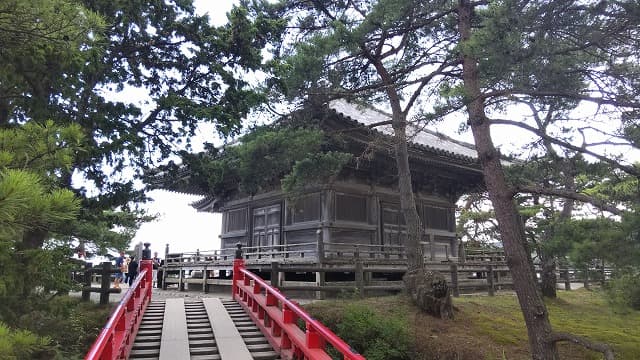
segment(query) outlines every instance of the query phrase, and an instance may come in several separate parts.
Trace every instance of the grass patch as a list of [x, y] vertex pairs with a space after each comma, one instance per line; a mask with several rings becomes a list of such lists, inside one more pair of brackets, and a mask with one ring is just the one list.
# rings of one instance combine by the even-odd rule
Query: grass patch
[[[400, 321], [405, 329], [404, 333], [390, 336], [407, 336], [408, 358], [419, 360], [442, 359], [530, 359], [526, 330], [516, 297], [512, 295], [463, 297], [454, 299], [454, 303], [460, 310], [453, 321], [443, 321], [421, 313], [403, 295], [356, 300], [330, 300], [313, 303], [306, 306], [310, 313], [322, 321], [363, 354], [366, 350], [358, 339], [352, 339], [352, 335], [361, 334], [365, 337], [373, 337], [360, 327], [371, 327], [371, 323], [360, 317], [350, 318], [354, 308], [366, 309], [376, 317], [375, 323], [392, 324]], [[628, 311], [618, 314], [606, 301], [602, 292], [581, 290], [566, 292], [560, 290], [558, 299], [548, 301], [547, 304], [554, 330], [567, 332], [583, 336], [595, 341], [608, 343], [613, 347], [618, 359], [625, 360], [640, 359], [640, 311]], [[563, 343], [559, 346], [562, 359], [601, 359], [602, 355], [584, 349], [576, 345]]]

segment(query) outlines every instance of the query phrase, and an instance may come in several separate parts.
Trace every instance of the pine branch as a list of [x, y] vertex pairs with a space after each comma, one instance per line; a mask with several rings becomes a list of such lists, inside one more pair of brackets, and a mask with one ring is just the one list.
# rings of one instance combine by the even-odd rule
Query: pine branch
[[604, 211], [609, 212], [615, 215], [621, 215], [625, 212], [604, 201], [585, 194], [560, 189], [550, 188], [534, 185], [517, 185], [513, 187], [514, 193], [524, 193], [544, 195], [555, 196], [561, 197], [566, 199], [570, 199], [590, 204]]

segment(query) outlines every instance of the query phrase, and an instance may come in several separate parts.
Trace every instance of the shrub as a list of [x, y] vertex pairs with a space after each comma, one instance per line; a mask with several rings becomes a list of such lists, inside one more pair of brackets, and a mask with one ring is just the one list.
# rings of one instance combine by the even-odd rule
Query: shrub
[[405, 319], [400, 315], [395, 314], [383, 316], [375, 312], [371, 308], [361, 304], [348, 304], [342, 313], [329, 311], [319, 315], [321, 321], [332, 328], [336, 329], [337, 335], [358, 351], [369, 360], [398, 360], [411, 359], [411, 341], [405, 326]]
[[623, 310], [629, 307], [636, 310], [640, 310], [640, 273], [636, 272], [626, 272], [620, 274], [610, 281], [607, 288], [608, 301], [616, 308], [619, 310]]
[[61, 296], [40, 304], [38, 310], [33, 310], [21, 316], [17, 325], [21, 328], [26, 329], [40, 336], [47, 336], [59, 350], [61, 357], [68, 358], [78, 357], [84, 354], [95, 339], [108, 318], [110, 308], [90, 303], [85, 303], [76, 298]]
[[0, 359], [13, 359], [17, 360], [28, 359], [50, 359], [55, 357], [55, 349], [50, 338], [39, 336], [27, 330], [11, 330], [8, 325], [0, 322]]

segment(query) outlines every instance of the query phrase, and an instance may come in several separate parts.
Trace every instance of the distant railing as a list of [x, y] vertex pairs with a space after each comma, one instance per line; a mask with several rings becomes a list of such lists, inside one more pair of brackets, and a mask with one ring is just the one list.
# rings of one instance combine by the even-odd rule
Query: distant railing
[[[261, 278], [244, 268], [244, 259], [234, 259], [232, 290], [233, 298], [238, 301], [267, 338], [276, 351], [284, 358], [302, 358], [312, 360], [332, 359], [325, 350], [328, 343], [341, 354], [345, 360], [366, 360], [363, 356], [354, 351], [351, 347], [320, 322], [314, 319], [294, 302], [288, 299], [275, 288], [271, 287]], [[303, 321], [305, 332], [298, 326], [298, 320]]]
[[152, 289], [152, 270], [153, 266], [151, 260], [141, 260], [141, 272], [135, 280], [118, 305], [86, 355], [84, 360], [104, 360], [127, 359], [130, 352], [144, 313], [151, 299]]
[[[327, 260], [361, 259], [382, 260], [406, 260], [405, 246], [401, 245], [360, 244], [348, 243], [326, 242], [313, 242], [290, 244], [254, 246], [243, 247], [243, 259], [251, 261], [258, 261], [263, 260], [267, 262], [276, 259], [316, 260], [320, 262]], [[169, 267], [195, 265], [205, 263], [226, 263], [230, 265], [233, 259], [235, 248], [226, 248], [224, 249], [166, 254], [165, 265]], [[431, 244], [427, 242], [422, 242], [426, 260], [448, 260], [452, 258], [449, 244]], [[432, 258], [431, 253], [437, 253], [438, 257]], [[429, 250], [433, 247], [433, 251]]]

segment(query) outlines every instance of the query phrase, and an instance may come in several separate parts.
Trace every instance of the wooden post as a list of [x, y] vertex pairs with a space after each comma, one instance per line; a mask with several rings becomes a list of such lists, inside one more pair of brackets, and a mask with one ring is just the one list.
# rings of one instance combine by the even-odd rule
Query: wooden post
[[183, 291], [185, 290], [184, 281], [184, 272], [182, 268], [182, 265], [180, 265], [179, 272], [179, 280], [178, 287], [179, 291]]
[[272, 262], [271, 263], [271, 286], [277, 288], [281, 287], [280, 286], [279, 279], [279, 266], [278, 262], [274, 261]]
[[584, 288], [586, 289], [590, 289], [589, 278], [589, 267], [590, 266], [586, 265], [584, 271], [584, 280], [583, 278]]
[[111, 284], [110, 278], [111, 274], [111, 262], [103, 262], [102, 265], [101, 279], [100, 302], [101, 305], [105, 305], [109, 303], [109, 292]]
[[361, 262], [360, 259], [356, 259], [355, 266], [355, 277], [356, 287], [358, 291], [360, 297], [364, 297], [364, 272], [362, 260]]
[[323, 240], [322, 231], [323, 230], [319, 229], [316, 231], [317, 239], [317, 255], [318, 263], [319, 265], [323, 263], [325, 258], [324, 249], [324, 245]]
[[89, 288], [91, 287], [92, 283], [92, 274], [91, 270], [93, 266], [92, 263], [87, 262], [86, 264], [85, 262], [84, 272], [83, 285], [82, 296], [82, 300], [85, 301], [89, 301], [90, 299], [90, 292]]
[[461, 263], [465, 263], [466, 261], [466, 253], [464, 245], [461, 240], [459, 243], [459, 253], [458, 255], [460, 264]]
[[207, 266], [205, 263], [203, 270], [203, 281], [202, 285], [203, 289], [203, 293], [207, 293], [209, 292], [208, 279], [208, 275]]
[[566, 268], [564, 269], [563, 270], [564, 284], [566, 292], [571, 290], [571, 283], [569, 277], [569, 270], [570, 269]]
[[430, 260], [433, 261], [435, 260], [436, 255], [435, 250], [435, 237], [433, 234], [429, 234], [429, 238], [430, 254]]
[[604, 260], [602, 260], [601, 265], [601, 274], [602, 272], [601, 281], [601, 286], [604, 287], [605, 283], [606, 276], [605, 269], [605, 264]]
[[[326, 273], [322, 271], [318, 271], [317, 273], [316, 271], [316, 286], [323, 287], [325, 286], [326, 274]], [[315, 294], [316, 299], [321, 300], [325, 298], [324, 296], [324, 292], [322, 291], [316, 291]]]
[[458, 265], [454, 263], [450, 265], [451, 273], [451, 280], [452, 292], [454, 297], [459, 297], [459, 293], [458, 272]]
[[167, 269], [169, 249], [169, 244], [166, 244], [165, 249], [164, 265], [162, 267], [162, 274], [161, 278], [162, 284], [159, 286], [164, 290], [168, 289], [167, 288], [166, 278], [167, 276]]
[[487, 268], [487, 272], [488, 292], [489, 296], [493, 296], [495, 295], [495, 291], [494, 276], [493, 265], [488, 265]]

